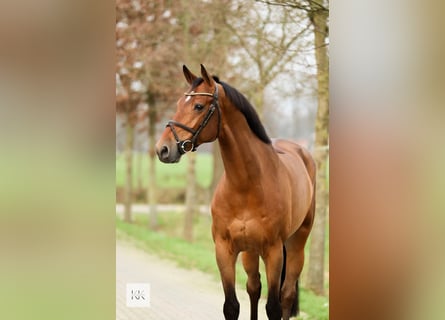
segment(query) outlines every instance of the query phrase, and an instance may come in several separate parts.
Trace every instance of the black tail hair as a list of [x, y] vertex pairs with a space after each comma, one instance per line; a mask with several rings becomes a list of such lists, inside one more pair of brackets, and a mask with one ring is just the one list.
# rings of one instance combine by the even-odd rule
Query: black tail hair
[[283, 248], [283, 265], [281, 275], [280, 290], [281, 290], [285, 279], [286, 269], [286, 249], [284, 245]]
[[[291, 316], [296, 316], [299, 312], [299, 281], [297, 278], [296, 285], [296, 296], [291, 308]], [[284, 245], [283, 248], [283, 264], [281, 276], [280, 291], [282, 287], [285, 279], [286, 269], [286, 249]]]

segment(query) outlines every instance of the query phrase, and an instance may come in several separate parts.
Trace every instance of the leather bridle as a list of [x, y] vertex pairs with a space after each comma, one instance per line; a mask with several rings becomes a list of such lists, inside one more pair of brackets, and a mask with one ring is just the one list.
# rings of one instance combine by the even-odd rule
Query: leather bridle
[[[218, 129], [217, 133], [215, 137], [212, 141], [216, 140], [218, 138], [221, 124], [221, 111], [218, 102], [218, 87], [215, 83], [215, 89], [213, 94], [202, 92], [204, 93], [196, 92], [184, 93], [185, 96], [209, 96], [213, 97], [212, 102], [203, 120], [199, 126], [196, 130], [185, 125], [179, 122], [173, 120], [169, 120], [166, 126], [170, 128], [175, 138], [177, 145], [179, 153], [182, 155], [188, 152], [192, 151], [192, 152], [196, 151], [196, 143], [200, 133], [205, 128], [215, 111], [216, 109], [218, 113]], [[180, 140], [175, 128], [176, 126], [191, 133], [192, 135], [191, 139]]]

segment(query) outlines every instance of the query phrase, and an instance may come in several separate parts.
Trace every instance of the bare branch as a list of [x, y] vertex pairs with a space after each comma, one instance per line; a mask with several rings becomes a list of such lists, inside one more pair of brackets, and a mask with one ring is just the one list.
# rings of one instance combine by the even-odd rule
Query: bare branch
[[[276, 75], [282, 70], [275, 71], [277, 72], [272, 72], [273, 68], [274, 68], [279, 65], [284, 65], [288, 63], [293, 57], [294, 59], [294, 55], [287, 55], [287, 58], [283, 60], [284, 57], [287, 53], [291, 45], [298, 39], [309, 29], [311, 25], [309, 23], [307, 26], [298, 33], [293, 36], [282, 48], [281, 46], [281, 55], [277, 55], [269, 64], [269, 66], [265, 73], [270, 78], [269, 82], [270, 81], [277, 76]], [[284, 39], [284, 34], [283, 37]]]
[[240, 43], [242, 47], [247, 54], [252, 60], [256, 61], [256, 57], [257, 58], [249, 49], [249, 47], [247, 44], [244, 39], [246, 38], [244, 35], [244, 37], [239, 34], [235, 28], [224, 18], [224, 22], [225, 24], [233, 33]]
[[317, 1], [311, 0], [307, 0], [308, 3], [306, 4], [302, 2], [298, 1], [280, 1], [260, 0], [256, 0], [254, 1], [264, 3], [270, 5], [286, 7], [298, 9], [303, 10], [307, 12], [311, 12], [319, 10], [329, 12], [329, 9], [319, 2]]

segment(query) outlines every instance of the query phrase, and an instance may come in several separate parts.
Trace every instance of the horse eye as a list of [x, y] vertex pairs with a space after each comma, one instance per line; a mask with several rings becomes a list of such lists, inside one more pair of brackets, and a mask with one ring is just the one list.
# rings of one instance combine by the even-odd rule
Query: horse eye
[[204, 106], [200, 104], [195, 104], [194, 109], [194, 110], [199, 111], [203, 110]]

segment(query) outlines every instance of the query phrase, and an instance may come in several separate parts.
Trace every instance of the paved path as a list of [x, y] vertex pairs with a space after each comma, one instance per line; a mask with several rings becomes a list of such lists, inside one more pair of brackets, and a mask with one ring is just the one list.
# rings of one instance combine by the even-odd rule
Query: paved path
[[[173, 261], [163, 260], [134, 247], [129, 243], [118, 240], [116, 244], [116, 320], [147, 320], [151, 319], [162, 320], [196, 320], [223, 319], [222, 306], [224, 299], [221, 283], [209, 275], [195, 270], [186, 270], [178, 268]], [[151, 308], [127, 308], [125, 300], [126, 283], [141, 282], [150, 283], [151, 289]], [[249, 303], [248, 296], [244, 288], [238, 288], [237, 293], [241, 306], [240, 320], [249, 319]], [[265, 320], [265, 299], [261, 298], [259, 308], [259, 320]]]
[[[174, 211], [182, 211], [186, 210], [184, 205], [176, 204], [158, 204], [157, 207], [157, 211], [159, 212]], [[149, 209], [148, 205], [144, 204], [133, 204], [132, 207], [132, 212], [139, 213], [147, 214], [149, 213]], [[199, 205], [198, 208], [201, 214], [208, 215], [210, 215], [210, 207], [207, 205]], [[124, 209], [124, 205], [119, 203], [117, 204], [116, 205], [116, 213], [119, 215], [123, 215]]]

